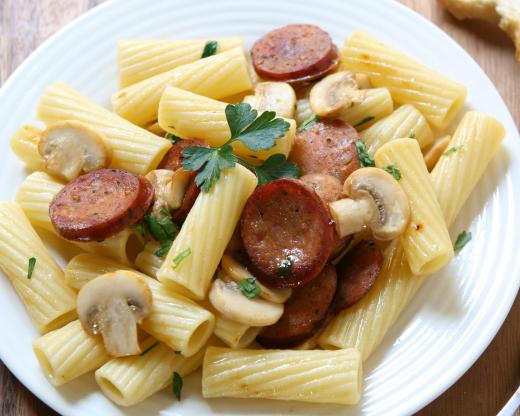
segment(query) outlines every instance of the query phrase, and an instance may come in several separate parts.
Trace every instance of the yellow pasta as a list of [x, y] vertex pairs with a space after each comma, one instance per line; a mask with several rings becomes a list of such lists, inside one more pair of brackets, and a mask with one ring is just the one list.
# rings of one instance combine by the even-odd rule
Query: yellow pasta
[[[49, 207], [54, 197], [64, 186], [60, 181], [43, 172], [34, 172], [25, 178], [16, 195], [16, 200], [20, 205], [32, 224], [56, 234], [57, 233], [53, 226], [49, 216]], [[127, 228], [119, 233], [100, 242], [79, 242], [66, 240], [87, 252], [101, 254], [115, 259], [125, 264], [130, 264], [135, 257], [138, 251], [143, 245], [143, 239], [139, 232], [131, 228]]]
[[252, 89], [252, 85], [245, 56], [244, 49], [239, 47], [225, 52], [178, 67], [171, 71], [157, 75], [125, 88], [112, 95], [112, 104], [114, 111], [122, 117], [138, 125], [144, 125], [157, 119], [157, 111], [162, 94], [169, 85], [215, 99], [221, 98]]
[[204, 348], [191, 357], [186, 357], [179, 354], [159, 341], [149, 338], [143, 344], [143, 354], [112, 359], [96, 371], [95, 375], [96, 381], [105, 395], [112, 401], [121, 406], [132, 406], [142, 401], [171, 384], [173, 372], [177, 372], [183, 379], [203, 364]]
[[376, 166], [383, 168], [393, 164], [399, 169], [401, 176], [399, 183], [408, 197], [410, 205], [411, 216], [409, 224], [400, 239], [411, 270], [414, 274], [419, 275], [434, 273], [446, 265], [454, 257], [453, 247], [445, 221], [431, 182], [430, 175], [426, 167], [419, 145], [416, 140], [406, 138], [394, 140], [384, 145], [376, 152], [375, 157]]
[[[226, 103], [198, 95], [173, 87], [168, 87], [162, 96], [159, 107], [159, 124], [164, 130], [184, 138], [196, 138], [204, 140], [212, 147], [217, 147], [225, 143], [230, 137], [230, 131], [225, 114]], [[234, 143], [233, 147], [236, 154], [245, 157], [253, 155], [260, 160], [266, 160], [271, 154], [281, 153], [287, 156], [291, 149], [296, 129], [294, 120], [286, 119], [290, 124], [290, 128], [283, 137], [276, 140], [276, 146], [271, 149], [254, 152], [247, 148], [241, 143]]]
[[397, 109], [391, 114], [360, 133], [360, 137], [366, 145], [367, 152], [372, 155], [383, 145], [398, 138], [414, 138], [418, 143], [422, 150], [433, 142], [434, 137], [431, 129], [422, 114], [416, 108], [411, 105], [403, 105]]
[[37, 109], [38, 118], [48, 125], [58, 121], [67, 120], [77, 120], [85, 123], [104, 134], [112, 148], [113, 152], [111, 167], [122, 169], [138, 174], [145, 174], [156, 167], [171, 146], [170, 142], [136, 126], [90, 100], [84, 97], [72, 88], [64, 84], [53, 84], [47, 88], [40, 99]]
[[164, 257], [159, 257], [154, 254], [160, 248], [160, 244], [155, 241], [148, 241], [143, 250], [136, 256], [135, 263], [136, 267], [141, 271], [149, 276], [156, 277], [158, 271], [163, 263]]
[[208, 398], [218, 397], [263, 398], [282, 400], [294, 400], [321, 403], [354, 404], [358, 403], [362, 387], [362, 363], [360, 353], [355, 349], [346, 349], [334, 351], [311, 350], [307, 351], [289, 350], [238, 350], [214, 347], [209, 347], [206, 352], [203, 364], [202, 389], [203, 397]]
[[36, 127], [31, 125], [25, 125], [18, 129], [11, 138], [10, 143], [11, 149], [20, 160], [31, 170], [43, 170], [45, 164], [38, 150], [38, 145], [42, 131]]
[[[39, 331], [45, 333], [66, 324], [75, 318], [75, 294], [65, 283], [63, 271], [49, 253], [19, 205], [13, 202], [2, 202], [0, 206], [0, 268], [7, 276], [26, 307], [29, 314]], [[34, 268], [29, 278], [29, 262], [31, 258], [35, 259]]]
[[223, 171], [219, 180], [213, 185], [208, 193], [201, 192], [184, 223], [157, 275], [160, 281], [178, 291], [196, 299], [204, 299], [215, 271], [237, 224], [246, 201], [257, 186], [257, 177], [243, 166], [238, 164], [234, 167]]
[[[364, 359], [368, 358], [380, 343], [384, 336], [425, 280], [426, 276], [414, 276], [409, 267], [401, 245], [398, 241], [390, 245], [386, 253], [382, 272], [369, 292], [356, 304], [338, 314], [328, 325], [318, 341], [323, 348], [345, 348], [354, 347], [359, 349]], [[433, 186], [447, 225], [451, 225], [468, 197], [498, 149], [505, 134], [504, 128], [493, 118], [482, 113], [469, 112], [462, 119], [451, 141], [450, 147], [463, 145], [464, 152], [458, 151], [447, 156], [443, 156], [432, 172], [431, 177]]]
[[56, 386], [62, 385], [90, 371], [97, 369], [110, 359], [104, 348], [102, 338], [89, 335], [83, 329], [80, 322], [76, 320], [59, 329], [52, 331], [33, 341], [33, 349], [36, 356], [44, 373], [52, 384]]
[[[118, 43], [118, 55], [119, 79], [120, 87], [123, 88], [164, 72], [172, 70], [179, 66], [191, 63], [200, 59], [205, 45], [208, 40], [200, 39], [196, 40], [123, 40]], [[224, 52], [237, 47], [244, 47], [242, 38], [218, 38], [214, 40], [218, 43], [217, 53]]]
[[465, 87], [420, 64], [405, 54], [393, 49], [371, 36], [361, 31], [357, 31], [346, 41], [340, 52], [341, 63], [345, 69], [367, 74], [372, 86], [388, 88], [396, 104], [413, 104], [434, 127], [442, 129], [449, 125], [464, 104], [466, 93]]
[[362, 102], [353, 104], [351, 107], [344, 110], [338, 115], [338, 118], [350, 124], [360, 131], [368, 128], [379, 120], [391, 114], [394, 108], [392, 98], [388, 89], [384, 88], [375, 88], [366, 90], [366, 96]]
[[227, 345], [232, 348], [245, 348], [251, 344], [259, 333], [262, 328], [260, 327], [251, 327], [251, 326], [233, 321], [224, 317], [219, 314], [216, 314], [214, 334]]

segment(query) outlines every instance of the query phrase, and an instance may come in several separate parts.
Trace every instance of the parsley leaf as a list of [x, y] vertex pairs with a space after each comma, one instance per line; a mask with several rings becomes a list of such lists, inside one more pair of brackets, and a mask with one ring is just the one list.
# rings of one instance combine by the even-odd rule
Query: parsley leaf
[[265, 111], [248, 126], [236, 139], [240, 141], [250, 149], [254, 151], [263, 150], [268, 150], [276, 145], [275, 139], [283, 137], [285, 131], [289, 129], [289, 123], [280, 118], [275, 118], [276, 113], [272, 111]]
[[459, 253], [472, 238], [472, 233], [464, 230], [458, 236], [454, 245], [454, 249], [455, 253]]
[[187, 248], [176, 256], [173, 260], [173, 262], [172, 269], [175, 270], [181, 263], [181, 262], [191, 254], [191, 249], [189, 248]]
[[290, 256], [287, 256], [286, 259], [282, 260], [278, 267], [278, 275], [281, 276], [286, 276], [290, 274], [292, 270], [293, 262], [293, 261]]
[[238, 284], [239, 288], [242, 293], [246, 298], [251, 299], [260, 294], [261, 293], [261, 289], [256, 283], [256, 278], [254, 277], [250, 277], [240, 281]]
[[130, 228], [137, 231], [144, 239], [146, 239], [148, 234], [148, 229], [144, 223], [142, 222], [138, 222], [140, 223], [133, 224]]
[[158, 345], [161, 342], [157, 341], [155, 342], [149, 346], [138, 355], [143, 356]]
[[148, 214], [143, 218], [153, 238], [159, 242], [161, 246], [154, 254], [158, 257], [163, 257], [170, 249], [174, 239], [178, 233], [179, 229], [177, 225], [173, 222], [169, 211], [164, 207], [160, 209], [161, 218], [159, 218], [153, 213]]
[[183, 139], [171, 133], [167, 132], [164, 137], [166, 139], [172, 142], [172, 144], [174, 144], [182, 140], [184, 140]]
[[32, 277], [33, 272], [37, 261], [35, 257], [31, 257], [28, 261], [28, 268], [27, 279], [31, 279]]
[[461, 145], [455, 146], [449, 148], [445, 151], [443, 153], [444, 156], [447, 156], [458, 151], [459, 150], [464, 146], [462, 143]]
[[300, 132], [305, 130], [311, 126], [317, 121], [318, 121], [318, 116], [314, 114], [308, 118], [304, 121], [302, 123], [298, 128], [297, 130]]
[[254, 170], [258, 178], [258, 185], [263, 185], [273, 180], [281, 178], [299, 178], [301, 174], [300, 169], [296, 163], [287, 160], [284, 154], [273, 154], [260, 166], [247, 165]]
[[356, 146], [361, 167], [373, 167], [375, 166], [375, 162], [373, 158], [367, 153], [365, 143], [361, 140], [357, 140], [356, 142]]
[[215, 55], [218, 49], [218, 42], [216, 41], [207, 41], [204, 47], [203, 51], [201, 55], [201, 58], [205, 58], [210, 56]]
[[183, 380], [179, 373], [178, 372], [174, 372], [172, 378], [172, 387], [173, 393], [179, 402], [181, 399], [181, 393], [183, 385]]
[[376, 118], [373, 116], [369, 115], [363, 119], [355, 125], [353, 126], [356, 127], [357, 127], [369, 122]]
[[197, 170], [203, 167], [195, 178], [195, 183], [200, 187], [203, 192], [209, 192], [212, 184], [218, 180], [223, 169], [234, 167], [237, 159], [233, 153], [231, 145], [223, 145], [222, 147], [216, 148], [189, 147], [181, 153], [184, 157], [183, 166], [185, 170]]
[[393, 163], [383, 168], [386, 172], [392, 175], [396, 180], [400, 180], [402, 177], [401, 173], [397, 166]]
[[247, 128], [256, 118], [258, 114], [256, 110], [252, 109], [250, 105], [246, 103], [243, 103], [235, 105], [227, 105], [225, 109], [225, 113], [228, 124], [230, 128], [231, 134], [231, 139], [234, 139], [239, 136], [241, 132]]

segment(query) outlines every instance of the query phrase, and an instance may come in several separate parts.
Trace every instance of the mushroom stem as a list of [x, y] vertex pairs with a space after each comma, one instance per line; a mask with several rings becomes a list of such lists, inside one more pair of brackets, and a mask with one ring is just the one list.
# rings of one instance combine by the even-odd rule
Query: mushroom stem
[[330, 203], [329, 206], [329, 210], [335, 222], [336, 231], [341, 238], [361, 231], [367, 227], [367, 225], [374, 215], [374, 205], [367, 199], [354, 200], [347, 198]]
[[126, 300], [119, 298], [115, 298], [112, 302], [107, 304], [105, 312], [107, 316], [112, 317], [109, 319], [105, 319], [101, 326], [100, 331], [103, 337], [105, 347], [107, 351], [118, 351], [118, 356], [136, 355], [141, 352], [138, 341], [137, 327], [134, 315], [131, 307]]

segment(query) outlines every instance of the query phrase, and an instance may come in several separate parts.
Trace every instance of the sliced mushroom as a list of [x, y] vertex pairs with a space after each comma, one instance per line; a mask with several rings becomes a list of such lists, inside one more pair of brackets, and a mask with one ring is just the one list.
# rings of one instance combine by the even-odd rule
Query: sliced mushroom
[[259, 112], [268, 111], [274, 111], [278, 117], [294, 118], [294, 114], [296, 101], [296, 96], [294, 90], [288, 83], [280, 82], [263, 82], [258, 84], [255, 86], [254, 95], [244, 97], [243, 102], [249, 104]]
[[85, 331], [92, 335], [102, 335], [106, 350], [111, 356], [118, 357], [139, 354], [141, 350], [138, 343], [137, 324], [149, 315], [152, 307], [152, 292], [142, 277], [130, 271], [120, 270], [119, 271], [102, 275], [95, 278], [82, 287], [77, 298], [77, 311], [79, 319]]
[[[225, 254], [222, 258], [221, 262], [222, 270], [233, 280], [237, 282], [253, 277], [246, 267], [245, 267], [229, 255]], [[257, 280], [256, 283], [261, 291], [259, 296], [266, 300], [276, 303], [284, 303], [292, 294], [292, 289], [272, 289], [264, 285]]]
[[345, 181], [343, 191], [347, 198], [329, 204], [329, 210], [335, 222], [337, 232], [341, 237], [361, 231], [367, 227], [371, 230], [374, 238], [381, 240], [391, 240], [401, 235], [405, 230], [410, 218], [410, 210], [408, 198], [397, 181], [391, 175], [379, 168], [371, 167], [360, 169], [352, 173]]
[[160, 213], [161, 208], [165, 208], [170, 211], [172, 211], [180, 207], [182, 204], [186, 189], [191, 179], [191, 173], [181, 168], [174, 171], [167, 169], [160, 169], [149, 172], [146, 177], [153, 185], [155, 193], [155, 200], [153, 208], [153, 211], [156, 216], [163, 217]]
[[311, 109], [316, 115], [326, 117], [332, 117], [338, 115], [343, 109], [348, 108], [355, 103], [363, 101], [365, 97], [365, 90], [359, 90], [355, 75], [351, 72], [341, 71], [327, 76], [315, 84], [311, 90], [309, 98]]
[[86, 173], [109, 166], [112, 154], [111, 148], [108, 143], [104, 135], [85, 124], [77, 121], [61, 121], [53, 124], [43, 131], [38, 147], [38, 151], [45, 161], [45, 167], [48, 173], [69, 181], [77, 177], [82, 173]]
[[218, 310], [221, 314], [231, 320], [252, 326], [266, 326], [274, 324], [279, 320], [283, 313], [284, 308], [283, 304], [270, 302], [257, 297], [249, 299], [241, 292], [238, 283], [232, 280], [224, 280], [217, 278], [213, 283], [209, 293], [209, 299], [214, 308]]
[[435, 166], [440, 158], [446, 150], [448, 146], [452, 136], [447, 135], [438, 139], [425, 151], [424, 158], [428, 171], [432, 171]]

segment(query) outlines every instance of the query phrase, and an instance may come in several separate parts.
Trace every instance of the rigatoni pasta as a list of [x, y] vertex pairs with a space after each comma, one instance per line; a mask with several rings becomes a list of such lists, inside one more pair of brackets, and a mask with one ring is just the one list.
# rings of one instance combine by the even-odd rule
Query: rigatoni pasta
[[11, 148], [17, 157], [31, 170], [44, 170], [44, 161], [38, 151], [38, 145], [42, 131], [37, 127], [30, 125], [24, 125], [14, 133], [15, 134], [11, 137], [10, 144]]

